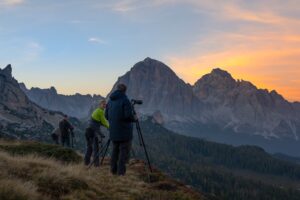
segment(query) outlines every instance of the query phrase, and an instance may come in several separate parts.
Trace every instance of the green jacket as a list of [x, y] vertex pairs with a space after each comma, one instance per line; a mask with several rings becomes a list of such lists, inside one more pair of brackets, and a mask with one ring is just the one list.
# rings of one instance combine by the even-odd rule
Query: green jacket
[[105, 111], [103, 109], [99, 108], [97, 108], [92, 114], [92, 119], [95, 121], [100, 123], [107, 128], [109, 128], [109, 123], [105, 117]]

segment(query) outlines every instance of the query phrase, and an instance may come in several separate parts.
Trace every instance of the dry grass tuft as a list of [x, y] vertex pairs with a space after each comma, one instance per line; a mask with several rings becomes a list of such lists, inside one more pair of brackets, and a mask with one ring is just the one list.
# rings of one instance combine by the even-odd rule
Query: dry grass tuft
[[46, 200], [48, 198], [42, 198], [42, 196], [37, 192], [36, 188], [33, 184], [29, 182], [25, 183], [18, 180], [0, 180], [0, 199], [3, 200], [35, 200], [44, 199]]

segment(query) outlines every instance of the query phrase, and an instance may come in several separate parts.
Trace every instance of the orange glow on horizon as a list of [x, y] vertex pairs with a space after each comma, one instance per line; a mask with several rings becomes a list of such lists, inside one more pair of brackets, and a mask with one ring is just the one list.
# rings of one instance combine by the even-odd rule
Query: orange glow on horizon
[[289, 101], [300, 101], [300, 58], [298, 58], [300, 54], [300, 48], [298, 49], [284, 49], [280, 50], [272, 49], [265, 49], [258, 51], [248, 51], [244, 52], [235, 51], [225, 52], [190, 58], [169, 58], [170, 64], [178, 75], [188, 82], [194, 84], [199, 78], [208, 73], [214, 68], [220, 68], [229, 72], [234, 78], [252, 82], [256, 86], [261, 89], [275, 90]]

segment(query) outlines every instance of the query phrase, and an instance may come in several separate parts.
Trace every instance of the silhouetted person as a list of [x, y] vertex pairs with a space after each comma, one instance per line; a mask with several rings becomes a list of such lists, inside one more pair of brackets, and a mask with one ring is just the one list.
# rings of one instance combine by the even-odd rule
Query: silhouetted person
[[64, 115], [64, 119], [60, 121], [59, 126], [60, 131], [61, 135], [61, 142], [62, 146], [65, 146], [70, 147], [70, 136], [74, 137], [73, 130], [74, 128], [73, 127], [68, 120], [68, 116], [66, 115]]
[[102, 101], [101, 101], [98, 108], [93, 112], [89, 123], [89, 127], [86, 130], [85, 136], [86, 138], [87, 145], [87, 149], [84, 160], [85, 161], [85, 165], [89, 165], [90, 163], [91, 157], [93, 153], [93, 161], [95, 166], [98, 167], [99, 165], [99, 140], [102, 145], [102, 138], [104, 138], [104, 136], [101, 132], [101, 126], [103, 126], [107, 128], [109, 128], [109, 124], [104, 115], [106, 106], [106, 101], [104, 100]]
[[51, 135], [52, 139], [55, 143], [56, 144], [58, 145], [59, 143], [59, 138], [61, 137], [60, 128], [55, 128], [57, 129], [54, 129]]
[[136, 117], [134, 116], [132, 106], [126, 94], [127, 87], [123, 84], [119, 84], [116, 91], [111, 94], [110, 97], [105, 114], [110, 124], [109, 133], [110, 131], [110, 139], [113, 144], [113, 150], [111, 158], [111, 173], [117, 175], [126, 175], [126, 164], [129, 158], [131, 147], [133, 135], [133, 124], [136, 120]]

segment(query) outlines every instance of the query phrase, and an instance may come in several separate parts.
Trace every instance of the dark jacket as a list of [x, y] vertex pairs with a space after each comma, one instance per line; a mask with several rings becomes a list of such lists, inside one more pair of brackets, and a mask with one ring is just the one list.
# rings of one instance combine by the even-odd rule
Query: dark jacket
[[125, 94], [118, 90], [111, 94], [109, 102], [108, 102], [105, 114], [106, 119], [108, 120], [110, 125], [109, 129], [110, 135], [110, 140], [115, 141], [127, 141], [132, 140], [133, 136], [133, 127], [134, 117], [131, 103]]
[[60, 120], [59, 127], [61, 134], [62, 137], [67, 136], [69, 136], [70, 132], [72, 133], [73, 129], [74, 129], [72, 125], [65, 119], [64, 118], [61, 122]]

